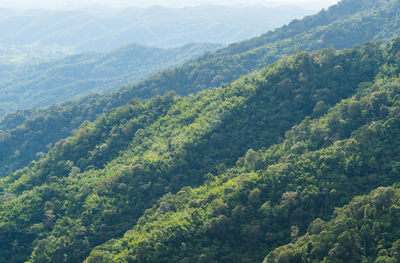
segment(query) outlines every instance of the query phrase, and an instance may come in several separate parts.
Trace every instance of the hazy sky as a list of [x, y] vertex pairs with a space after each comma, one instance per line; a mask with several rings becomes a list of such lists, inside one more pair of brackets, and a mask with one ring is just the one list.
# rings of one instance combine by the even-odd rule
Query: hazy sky
[[339, 1], [337, 0], [0, 0], [0, 7], [23, 9], [47, 9], [76, 8], [99, 4], [117, 8], [119, 7], [134, 6], [143, 6], [141, 7], [156, 5], [160, 5], [174, 7], [191, 6], [205, 4], [230, 5], [240, 4], [251, 5], [259, 4], [268, 5], [280, 3], [291, 3], [313, 5], [315, 2], [315, 7], [327, 7]]

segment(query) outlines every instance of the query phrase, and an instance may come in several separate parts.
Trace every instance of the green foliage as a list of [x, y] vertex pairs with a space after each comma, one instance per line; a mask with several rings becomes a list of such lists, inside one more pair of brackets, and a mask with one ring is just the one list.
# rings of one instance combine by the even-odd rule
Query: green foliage
[[113, 91], [123, 86], [141, 81], [161, 70], [171, 67], [180, 65], [189, 60], [202, 55], [207, 51], [213, 51], [223, 46], [215, 44], [190, 44], [180, 47], [166, 49], [147, 47], [136, 44], [131, 44], [111, 52], [97, 53], [86, 53], [70, 56], [50, 62], [30, 65], [16, 69], [8, 74], [0, 75], [0, 93], [4, 95], [0, 96], [0, 118], [7, 113], [23, 109], [43, 107], [66, 101], [78, 97], [82, 97], [91, 93], [101, 93]]
[[[391, 233], [387, 227], [398, 224], [397, 194], [392, 188], [377, 188], [370, 201], [375, 209], [365, 213], [373, 219], [384, 218], [383, 224], [364, 224], [357, 227], [356, 217], [364, 210], [350, 209], [353, 215], [331, 229], [328, 220], [338, 206], [343, 206], [357, 195], [365, 194], [380, 186], [389, 186], [398, 181], [400, 158], [400, 93], [398, 43], [397, 39], [385, 47], [379, 43], [368, 43], [364, 46], [338, 52], [331, 48], [312, 53], [299, 52], [259, 71], [229, 84], [182, 98], [172, 93], [145, 101], [137, 100], [126, 103], [136, 96], [148, 97], [156, 93], [165, 93], [173, 87], [181, 94], [203, 89], [194, 79], [200, 79], [202, 84], [222, 80], [207, 63], [218, 60], [211, 54], [181, 68], [164, 72], [152, 79], [106, 96], [92, 97], [92, 104], [82, 104], [76, 109], [75, 102], [53, 107], [54, 111], [38, 110], [39, 114], [29, 113], [31, 122], [25, 122], [25, 115], [14, 114], [2, 124], [15, 130], [1, 133], [3, 146], [14, 156], [10, 163], [19, 160], [21, 142], [30, 150], [31, 141], [19, 141], [21, 137], [39, 138], [39, 146], [49, 138], [41, 133], [46, 127], [54, 127], [54, 139], [61, 124], [67, 134], [73, 127], [80, 126], [71, 137], [60, 141], [38, 160], [0, 180], [0, 260], [8, 262], [80, 262], [87, 258], [85, 262], [251, 262], [260, 261], [277, 247], [290, 243], [293, 250], [282, 248], [266, 258], [283, 262], [300, 262], [305, 252], [317, 260], [355, 262], [374, 256], [378, 262], [398, 259], [398, 239], [396, 235], [366, 244], [361, 242], [381, 233]], [[304, 21], [310, 21], [310, 37], [313, 23], [327, 28], [338, 21], [356, 21], [360, 17], [367, 21], [370, 8], [382, 13], [397, 3], [392, 0], [381, 6], [382, 1], [343, 1], [336, 7]], [[258, 68], [257, 63], [273, 58], [261, 56], [262, 47], [242, 54], [244, 61], [236, 54], [223, 55], [231, 65], [215, 63], [232, 76]], [[297, 245], [306, 231], [315, 236], [316, 244]], [[92, 122], [83, 122], [81, 111], [93, 119], [105, 109], [110, 109]], [[283, 47], [273, 49], [290, 53], [298, 46]], [[359, 13], [357, 17], [342, 11], [347, 7]], [[289, 29], [298, 28], [300, 23], [295, 21]], [[232, 51], [241, 45], [227, 48]], [[290, 35], [291, 30], [280, 29]], [[278, 30], [268, 35], [280, 34]], [[379, 27], [386, 24], [379, 20]]]
[[[172, 93], [146, 101], [137, 100], [100, 116], [94, 123], [84, 122], [72, 137], [59, 142], [39, 160], [1, 180], [0, 185], [1, 200], [0, 205], [0, 254], [10, 262], [25, 260], [32, 262], [76, 262], [84, 260], [95, 247], [105, 243], [105, 248], [95, 249], [88, 262], [105, 261], [163, 261], [194, 260], [226, 262], [237, 258], [243, 262], [264, 257], [266, 252], [288, 240], [294, 240], [305, 231], [306, 225], [316, 217], [328, 216], [335, 206], [343, 204], [350, 199], [349, 193], [356, 194], [374, 187], [379, 183], [391, 184], [396, 173], [383, 180], [381, 163], [388, 166], [397, 156], [387, 160], [383, 151], [393, 151], [397, 146], [392, 138], [398, 137], [394, 107], [400, 87], [396, 81], [377, 80], [375, 86], [368, 84], [386, 63], [391, 46], [384, 48], [370, 42], [366, 47], [338, 52], [332, 49], [326, 49], [312, 54], [300, 52], [258, 72], [222, 87], [181, 98]], [[351, 96], [322, 117], [309, 118], [317, 104], [322, 101], [329, 107]], [[120, 237], [135, 225], [135, 229], [120, 240], [105, 242]], [[341, 67], [347, 73], [338, 77], [337, 73]], [[281, 144], [270, 147], [286, 137]]]
[[[339, 216], [341, 224], [330, 227], [323, 220], [316, 220], [308, 228], [314, 235], [319, 245], [310, 244], [299, 236], [306, 232], [308, 224], [316, 218], [328, 219], [331, 214], [338, 215], [333, 208], [346, 204], [356, 195], [366, 193], [381, 185], [388, 186], [397, 181], [399, 173], [396, 167], [400, 162], [400, 156], [398, 140], [400, 133], [399, 105], [400, 83], [396, 77], [391, 79], [377, 79], [373, 85], [363, 85], [353, 97], [345, 100], [330, 109], [326, 115], [313, 119], [307, 118], [288, 132], [283, 143], [256, 152], [251, 150], [237, 162], [237, 166], [221, 173], [212, 181], [198, 188], [186, 188], [175, 195], [166, 195], [142, 216], [134, 228], [119, 239], [110, 241], [94, 249], [92, 253], [98, 257], [104, 255], [116, 262], [260, 262], [266, 253], [283, 244], [290, 242], [295, 243], [271, 253], [267, 260], [274, 262], [301, 262], [304, 255], [315, 255], [308, 262], [360, 262], [364, 256], [359, 235], [366, 240], [373, 239], [371, 235], [391, 236], [370, 246], [374, 250], [381, 260], [394, 261], [390, 258], [397, 254], [383, 250], [395, 249], [394, 242], [399, 239], [397, 228], [393, 228], [398, 220], [398, 208], [391, 203], [398, 198], [393, 188], [380, 188], [373, 193], [371, 213], [360, 207], [366, 203], [357, 199], [354, 207], [347, 214], [356, 217], [351, 221]], [[392, 224], [392, 228], [385, 223], [372, 230], [374, 225], [356, 226], [365, 213], [383, 217]], [[90, 256], [85, 262], [97, 262]]]
[[400, 192], [391, 187], [381, 187], [371, 192], [369, 195], [355, 197], [349, 204], [341, 208], [336, 209], [333, 216], [333, 219], [327, 222], [318, 219], [311, 223], [307, 233], [295, 242], [278, 248], [272, 251], [264, 260], [265, 263], [274, 262], [290, 262], [295, 256], [298, 262], [399, 262], [400, 234], [400, 224], [398, 214], [400, 202]]
[[[27, 165], [31, 160], [38, 160], [38, 156], [48, 151], [47, 145], [52, 145], [61, 139], [65, 138], [85, 120], [94, 121], [97, 115], [116, 107], [124, 105], [134, 98], [149, 98], [155, 95], [163, 95], [174, 89], [180, 96], [219, 86], [237, 79], [241, 76], [262, 68], [283, 56], [294, 53], [298, 50], [315, 50], [330, 46], [337, 48], [349, 48], [356, 44], [362, 44], [367, 41], [380, 39], [388, 40], [399, 33], [398, 21], [399, 0], [386, 1], [382, 0], [376, 1], [347, 0], [317, 14], [300, 20], [295, 20], [288, 25], [247, 41], [231, 45], [214, 53], [209, 53], [180, 67], [163, 71], [148, 79], [138, 84], [126, 87], [112, 94], [104, 95], [90, 96], [78, 101], [71, 101], [61, 106], [54, 106], [47, 109], [17, 112], [6, 117], [0, 124], [0, 147], [5, 150], [1, 152], [0, 160], [4, 160], [0, 165], [0, 176], [4, 176]], [[315, 116], [324, 112], [326, 101], [322, 101], [315, 110]], [[346, 69], [337, 67], [334, 72], [338, 79]], [[371, 67], [372, 72], [377, 65], [371, 62], [370, 66], [364, 63], [364, 67]], [[284, 95], [284, 87], [280, 92]], [[302, 97], [298, 97], [298, 101], [302, 101]]]

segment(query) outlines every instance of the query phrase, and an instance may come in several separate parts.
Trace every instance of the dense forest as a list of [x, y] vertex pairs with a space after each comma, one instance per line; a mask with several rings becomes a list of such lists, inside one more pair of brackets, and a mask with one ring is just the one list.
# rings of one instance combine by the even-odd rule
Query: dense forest
[[245, 74], [261, 69], [266, 65], [273, 62], [280, 57], [293, 53], [299, 49], [311, 51], [331, 45], [337, 48], [351, 47], [355, 44], [361, 44], [369, 40], [388, 40], [399, 33], [399, 9], [400, 1], [396, 0], [387, 1], [381, 0], [343, 0], [337, 4], [312, 16], [306, 17], [301, 20], [295, 20], [288, 25], [247, 41], [231, 45], [216, 52], [211, 52], [180, 67], [163, 71], [138, 84], [129, 86], [110, 94], [99, 96], [92, 96], [43, 109], [16, 112], [5, 117], [0, 123], [0, 148], [5, 149], [0, 154], [0, 176], [4, 176], [17, 169], [26, 166], [30, 161], [35, 160], [59, 140], [68, 137], [84, 120], [94, 121], [98, 115], [111, 109], [124, 105], [134, 98], [151, 98], [152, 96], [165, 94], [172, 90], [181, 96], [216, 87], [234, 80]]
[[112, 93], [92, 95], [44, 108], [24, 110], [6, 116], [0, 123], [0, 220], [0, 263], [82, 262], [87, 263], [151, 263], [224, 263], [232, 262], [297, 263], [400, 262], [400, 37], [392, 37], [399, 33], [400, 0], [342, 0], [337, 5], [256, 38], [210, 52], [179, 67], [163, 71], [140, 83], [128, 86]]
[[86, 122], [75, 132], [74, 136], [59, 142], [39, 160], [1, 180], [0, 231], [2, 262], [79, 262], [88, 257], [86, 262], [249, 262], [260, 261], [273, 249], [290, 241], [306, 231], [309, 223], [318, 217], [328, 219], [335, 207], [344, 205], [357, 195], [367, 193], [377, 187], [392, 185], [398, 176], [396, 165], [400, 158], [396, 139], [400, 134], [398, 119], [400, 38], [386, 46], [378, 42], [344, 51], [336, 51], [330, 48], [313, 53], [300, 52], [260, 71], [218, 88], [182, 98], [172, 93], [146, 101], [136, 100], [99, 117], [94, 123]]
[[388, 187], [379, 187], [368, 195], [355, 197], [349, 204], [341, 208], [337, 208], [334, 212], [334, 218], [327, 223], [319, 218], [310, 223], [307, 233], [303, 236], [299, 237], [294, 237], [291, 244], [276, 249], [265, 258], [264, 263], [273, 262], [368, 262], [396, 263], [400, 261], [400, 192], [398, 188]]
[[[379, 188], [372, 194], [373, 198], [368, 211], [360, 207], [368, 204], [357, 199], [349, 205], [353, 208], [348, 215], [336, 209], [334, 223], [325, 224], [319, 219], [308, 225], [316, 218], [329, 219], [335, 207], [345, 205], [356, 195], [365, 194], [379, 186], [389, 186], [398, 182], [399, 175], [398, 166], [400, 159], [398, 138], [400, 134], [399, 113], [400, 83], [398, 79], [400, 43], [399, 39], [386, 51], [381, 51], [386, 60], [377, 72], [377, 78], [372, 82], [361, 83], [354, 95], [340, 102], [326, 112], [319, 112], [322, 103], [316, 103], [312, 114], [287, 132], [281, 142], [265, 149], [251, 149], [237, 161], [234, 167], [218, 171], [200, 187], [185, 187], [175, 194], [167, 194], [141, 217], [134, 228], [126, 233], [123, 238], [110, 241], [94, 250], [85, 262], [259, 262], [275, 247], [290, 242], [298, 242], [273, 252], [266, 258], [266, 262], [321, 262], [361, 262], [361, 258], [392, 257], [399, 228], [396, 201], [396, 192], [389, 188]], [[375, 236], [363, 236], [370, 243], [364, 245], [364, 250], [356, 244], [364, 244], [356, 235], [365, 224], [375, 231], [361, 230]], [[299, 238], [307, 229], [320, 236], [311, 237], [312, 243], [305, 237]], [[358, 220], [365, 217], [365, 222], [347, 220], [343, 214]], [[313, 80], [308, 74], [308, 82]]]

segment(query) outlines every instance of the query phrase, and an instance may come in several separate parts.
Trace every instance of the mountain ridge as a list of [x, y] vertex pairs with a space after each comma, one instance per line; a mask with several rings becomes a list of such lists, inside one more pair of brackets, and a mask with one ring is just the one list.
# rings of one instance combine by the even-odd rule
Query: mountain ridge
[[[323, 239], [325, 232], [321, 232], [321, 240], [313, 239], [313, 246], [307, 245], [307, 235], [300, 239], [299, 245], [303, 245], [303, 249], [298, 249], [291, 244], [274, 251], [275, 246], [295, 240], [304, 232], [312, 217], [328, 218], [334, 207], [344, 205], [358, 194], [365, 194], [379, 186], [389, 186], [398, 182], [398, 171], [391, 169], [393, 165], [397, 166], [400, 156], [395, 142], [400, 134], [398, 113], [399, 83], [398, 76], [382, 69], [383, 75], [375, 83], [363, 84], [353, 96], [340, 102], [319, 118], [307, 118], [287, 132], [283, 143], [256, 152], [250, 149], [236, 164], [236, 168], [228, 169], [214, 177], [206, 184], [196, 188], [186, 187], [175, 195], [165, 195], [150, 209], [146, 211], [134, 228], [126, 233], [123, 238], [112, 240], [93, 250], [86, 262], [149, 262], [153, 261], [172, 262], [208, 262], [253, 262], [262, 261], [268, 251], [273, 251], [263, 262], [307, 262], [309, 249], [322, 247], [323, 251], [317, 250], [313, 253], [331, 260], [326, 262], [347, 262], [358, 255], [337, 249], [334, 254], [325, 250], [324, 245], [332, 246], [336, 241]], [[391, 187], [377, 189], [385, 199], [385, 191]], [[352, 224], [343, 220], [341, 224], [351, 228]], [[375, 232], [385, 232], [383, 226]], [[339, 248], [342, 243], [336, 243], [335, 247]], [[345, 232], [338, 228], [339, 234]], [[395, 236], [397, 232], [388, 232]], [[386, 254], [380, 251], [381, 257]], [[385, 74], [391, 77], [385, 79]]]
[[203, 54], [205, 52], [215, 50], [223, 46], [216, 44], [198, 44], [192, 43], [180, 47], [165, 49], [144, 46], [139, 44], [131, 44], [107, 53], [86, 53], [73, 55], [53, 61], [27, 66], [9, 73], [0, 78], [0, 92], [4, 94], [0, 100], [0, 117], [7, 113], [23, 109], [43, 107], [63, 102], [67, 100], [98, 92], [104, 93], [113, 91], [123, 86], [141, 81], [161, 70], [171, 67], [180, 65], [185, 62]]
[[[182, 98], [177, 98], [172, 94], [145, 102], [136, 101], [102, 116], [94, 124], [86, 123], [76, 132], [75, 136], [57, 143], [53, 149], [40, 160], [0, 181], [1, 192], [10, 199], [4, 203], [4, 212], [13, 216], [0, 216], [7, 220], [2, 227], [5, 232], [17, 238], [21, 251], [21, 260], [26, 260], [29, 255], [32, 262], [61, 260], [62, 254], [67, 254], [70, 262], [83, 260], [92, 247], [122, 234], [131, 227], [144, 211], [162, 195], [169, 192], [176, 193], [183, 187], [201, 185], [204, 180], [213, 180], [214, 175], [230, 166], [251, 147], [267, 147], [275, 143], [284, 132], [314, 111], [314, 106], [322, 99], [326, 105], [333, 105], [338, 101], [351, 95], [357, 87], [372, 77], [381, 65], [383, 53], [378, 45], [371, 44], [364, 49], [356, 49], [340, 52], [329, 49], [311, 54], [303, 52], [278, 62], [253, 76], [244, 77], [230, 85]], [[155, 119], [147, 114], [138, 114], [138, 107], [153, 115]], [[14, 258], [6, 252], [10, 248], [4, 248], [3, 255]], [[357, 62], [371, 67], [356, 67]], [[343, 74], [343, 69], [350, 70], [353, 74]], [[76, 231], [83, 226], [83, 236]], [[30, 243], [39, 232], [38, 241]], [[150, 121], [149, 125], [143, 126], [142, 122]], [[22, 215], [17, 212], [21, 209], [25, 211]], [[12, 203], [13, 210], [6, 209]], [[61, 244], [56, 240], [65, 240]]]
[[[295, 22], [285, 27], [266, 34], [262, 37], [257, 38], [227, 47], [214, 54], [210, 53], [181, 67], [167, 70], [159, 73], [137, 85], [126, 87], [114, 93], [102, 96], [88, 97], [79, 101], [70, 101], [61, 106], [55, 106], [45, 109], [20, 112], [7, 116], [0, 124], [7, 144], [10, 150], [4, 153], [9, 158], [7, 170], [11, 167], [21, 167], [31, 160], [36, 160], [35, 153], [48, 152], [46, 146], [66, 137], [85, 120], [93, 121], [97, 115], [111, 109], [125, 104], [135, 97], [148, 98], [158, 94], [164, 94], [171, 90], [175, 90], [180, 95], [185, 95], [233, 81], [241, 76], [262, 68], [282, 56], [290, 54], [299, 49], [312, 50], [321, 48], [331, 45], [345, 46], [349, 47], [378, 37], [383, 37], [381, 32], [385, 32], [385, 40], [398, 33], [400, 28], [396, 26], [398, 15], [393, 7], [399, 5], [399, 0], [383, 1], [355, 1], [347, 0], [317, 14]], [[348, 14], [349, 19], [322, 27], [316, 26], [320, 20], [325, 21], [331, 12], [334, 18], [343, 15], [342, 10], [355, 9], [369, 12], [365, 13]], [[28, 155], [23, 161], [12, 156], [17, 151], [23, 149]], [[20, 136], [25, 127], [30, 130], [38, 130], [40, 136], [25, 131], [25, 136]], [[376, 7], [375, 14], [371, 15], [365, 5]], [[295, 38], [278, 39], [294, 32], [298, 34]], [[42, 127], [50, 126], [49, 121], [56, 127], [50, 131], [44, 131]], [[319, 41], [324, 31], [327, 41], [323, 42]], [[311, 22], [311, 29], [307, 26], [303, 26], [305, 20]], [[239, 53], [247, 48], [248, 51]]]

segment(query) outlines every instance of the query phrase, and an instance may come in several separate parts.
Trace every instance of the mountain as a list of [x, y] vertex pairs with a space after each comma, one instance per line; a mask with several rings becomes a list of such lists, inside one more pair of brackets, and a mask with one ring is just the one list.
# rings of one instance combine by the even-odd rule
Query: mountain
[[[397, 57], [399, 40], [393, 43], [384, 49], [378, 44], [371, 43], [364, 47], [338, 52], [331, 48], [313, 54], [302, 52], [279, 61], [259, 72], [218, 88], [182, 98], [171, 93], [145, 101], [137, 100], [102, 115], [93, 123], [85, 122], [71, 137], [59, 142], [38, 161], [0, 180], [1, 201], [0, 206], [0, 254], [6, 262], [80, 262], [90, 255], [86, 262], [177, 262], [177, 258], [191, 263], [195, 260], [223, 262], [261, 260], [269, 250], [285, 242], [292, 222], [300, 229], [325, 211], [327, 216], [333, 209], [365, 190], [395, 182], [396, 174], [384, 178], [379, 169], [398, 160], [396, 138], [400, 130], [396, 127], [397, 76], [400, 71]], [[324, 207], [318, 202], [334, 189], [338, 201]], [[374, 181], [364, 174], [373, 172], [377, 175]], [[269, 231], [275, 242], [266, 242]], [[369, 126], [377, 128], [376, 132], [368, 130]], [[348, 164], [344, 166], [336, 165], [339, 161]], [[342, 150], [337, 150], [341, 142], [344, 146]], [[393, 152], [389, 159], [385, 152]], [[287, 201], [280, 202], [281, 195]]]
[[149, 47], [136, 44], [131, 44], [111, 52], [101, 53], [86, 53], [70, 56], [50, 62], [26, 66], [8, 73], [0, 77], [0, 117], [7, 113], [22, 109], [42, 107], [66, 101], [66, 100], [96, 92], [110, 92], [123, 86], [137, 82], [146, 78], [160, 70], [170, 67], [177, 66], [189, 60], [202, 55], [207, 51], [213, 51], [223, 46], [215, 44], [188, 44], [181, 47], [165, 49]]
[[155, 6], [147, 8], [135, 8], [115, 9], [99, 6], [94, 6], [79, 10], [37, 10], [0, 12], [0, 31], [1, 37], [0, 44], [9, 47], [17, 47], [23, 51], [31, 48], [41, 50], [45, 48], [63, 51], [83, 52], [94, 51], [100, 52], [113, 50], [131, 43], [137, 43], [148, 46], [167, 47], [175, 47], [194, 42], [217, 43], [228, 44], [253, 37], [283, 25], [295, 18], [301, 18], [314, 12], [314, 10], [304, 9], [298, 6], [280, 5], [276, 7], [256, 6], [243, 7], [239, 6], [216, 6], [204, 5], [200, 6], [181, 8], [170, 8], [159, 6]]
[[[398, 258], [398, 195], [400, 152], [400, 37], [387, 43], [379, 41], [339, 51], [332, 46], [313, 52], [299, 51], [265, 67], [261, 64], [292, 52], [299, 47], [311, 50], [328, 44], [326, 38], [340, 47], [371, 38], [386, 39], [397, 32], [396, 24], [398, 1], [368, 1], [346, 0], [325, 11], [262, 36], [206, 55], [180, 67], [162, 72], [143, 82], [106, 95], [95, 95], [44, 109], [26, 110], [7, 116], [1, 123], [1, 152], [8, 160], [4, 165], [16, 165], [8, 176], [0, 180], [0, 262], [263, 262], [396, 262]], [[28, 165], [30, 154], [41, 147], [49, 148]], [[232, 82], [230, 78], [252, 72]], [[18, 165], [26, 167], [14, 172]]]
[[288, 25], [247, 41], [231, 45], [214, 53], [209, 53], [182, 66], [161, 72], [138, 84], [126, 87], [116, 92], [101, 96], [93, 96], [44, 109], [38, 109], [27, 111], [22, 111], [6, 116], [0, 123], [0, 148], [5, 150], [0, 152], [0, 167], [2, 176], [25, 166], [32, 160], [37, 160], [40, 154], [48, 151], [49, 147], [59, 140], [68, 136], [85, 120], [94, 121], [97, 115], [127, 103], [134, 98], [149, 98], [158, 94], [165, 94], [171, 90], [175, 90], [180, 95], [185, 95], [206, 89], [216, 87], [234, 80], [245, 74], [258, 70], [282, 56], [293, 53], [298, 49], [313, 50], [331, 45], [341, 48], [348, 47], [374, 39], [382, 39], [386, 40], [399, 33], [398, 21], [399, 15], [397, 11], [400, 1], [396, 0], [387, 1], [379, 0], [343, 0], [337, 4], [312, 16], [293, 21]]
[[[280, 143], [264, 148], [249, 149], [232, 168], [221, 169], [213, 174], [208, 174], [206, 183], [198, 187], [184, 187], [174, 194], [165, 195], [143, 214], [134, 227], [121, 238], [111, 240], [93, 250], [85, 262], [259, 262], [267, 255], [264, 262], [361, 262], [366, 259], [397, 257], [399, 220], [396, 191], [391, 188], [374, 188], [398, 184], [400, 156], [398, 139], [400, 135], [399, 100], [400, 89], [399, 72], [400, 38], [390, 46], [372, 55], [370, 46], [360, 52], [348, 51], [345, 61], [354, 54], [358, 61], [350, 67], [365, 67], [383, 54], [385, 58], [381, 67], [375, 71], [376, 80], [369, 82], [361, 82], [349, 97], [332, 107], [321, 111], [323, 102], [316, 103], [311, 115], [287, 131]], [[305, 91], [314, 84], [318, 86], [316, 79], [325, 77], [310, 72], [310, 64], [289, 63], [288, 67], [307, 80], [301, 85]], [[319, 60], [328, 57], [326, 51], [311, 56], [313, 63], [322, 62], [320, 70], [329, 64], [332, 75], [344, 64], [336, 64], [336, 59]], [[294, 100], [299, 99], [300, 89], [287, 85], [287, 90]], [[331, 90], [331, 80], [320, 82], [322, 89]], [[355, 197], [348, 207], [338, 210], [334, 208], [346, 204]], [[289, 99], [288, 104], [295, 108], [299, 104]], [[373, 190], [371, 196], [362, 198], [355, 196], [366, 194]], [[287, 76], [274, 68], [275, 73], [283, 78]], [[327, 220], [333, 215], [332, 222], [324, 223], [320, 218]], [[354, 75], [343, 70], [344, 76]], [[267, 120], [266, 127], [275, 125]], [[283, 244], [289, 244], [275, 250], [273, 249]], [[265, 84], [264, 89], [272, 88]], [[308, 229], [308, 233], [299, 238]], [[318, 98], [310, 93], [311, 98]]]

